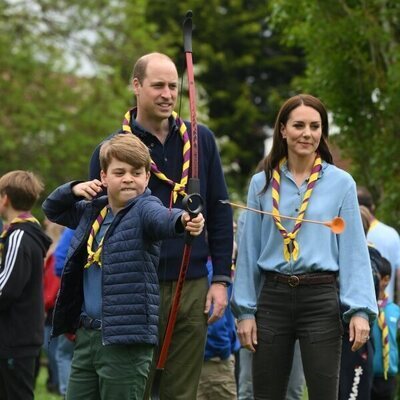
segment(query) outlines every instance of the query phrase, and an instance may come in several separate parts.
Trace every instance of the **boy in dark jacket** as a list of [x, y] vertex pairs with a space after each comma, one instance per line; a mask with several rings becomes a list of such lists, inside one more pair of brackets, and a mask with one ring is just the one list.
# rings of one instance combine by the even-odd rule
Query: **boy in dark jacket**
[[[100, 149], [101, 180], [68, 183], [59, 187], [44, 202], [43, 209], [48, 219], [76, 230], [69, 249], [61, 280], [61, 286], [54, 313], [53, 335], [76, 332], [76, 343], [66, 398], [71, 400], [88, 399], [142, 399], [155, 345], [158, 340], [158, 321], [159, 289], [157, 275], [161, 239], [173, 237], [185, 231], [193, 235], [200, 235], [205, 221], [201, 214], [191, 220], [188, 214], [176, 209], [167, 209], [147, 188], [150, 175], [151, 158], [147, 147], [137, 138], [132, 135], [117, 135], [104, 143]], [[107, 188], [107, 196], [96, 197], [103, 187]]]
[[44, 233], [37, 219], [32, 216], [31, 209], [38, 198], [43, 189], [43, 185], [33, 173], [26, 171], [11, 171], [0, 178], [0, 215], [4, 222], [4, 228], [1, 234], [0, 249], [0, 400], [26, 400], [33, 399], [35, 360], [39, 353], [43, 342], [44, 326], [43, 276], [43, 268], [44, 258], [52, 240]]

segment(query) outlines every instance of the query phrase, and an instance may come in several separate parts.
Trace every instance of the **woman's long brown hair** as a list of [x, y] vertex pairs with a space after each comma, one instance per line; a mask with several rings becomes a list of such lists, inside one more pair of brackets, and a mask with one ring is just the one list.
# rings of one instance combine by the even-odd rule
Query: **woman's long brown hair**
[[266, 184], [260, 194], [265, 193], [272, 178], [273, 169], [276, 167], [282, 158], [287, 157], [288, 153], [287, 142], [282, 138], [281, 131], [281, 127], [286, 125], [292, 111], [302, 105], [314, 108], [320, 114], [322, 126], [322, 136], [317, 150], [323, 160], [333, 165], [333, 158], [328, 146], [329, 125], [327, 112], [325, 107], [319, 99], [309, 94], [299, 94], [288, 99], [282, 106], [277, 116], [275, 123], [273, 137], [273, 142], [271, 150], [268, 155], [264, 158], [263, 167], [266, 178]]

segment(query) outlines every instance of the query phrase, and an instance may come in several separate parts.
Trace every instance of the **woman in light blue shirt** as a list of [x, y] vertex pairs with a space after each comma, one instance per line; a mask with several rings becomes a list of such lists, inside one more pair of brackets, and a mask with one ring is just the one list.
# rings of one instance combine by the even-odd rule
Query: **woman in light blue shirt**
[[[275, 125], [272, 150], [264, 161], [264, 171], [252, 176], [248, 194], [248, 207], [274, 213], [275, 217], [247, 211], [239, 246], [236, 274], [233, 291], [233, 308], [238, 320], [238, 332], [242, 346], [254, 352], [253, 379], [255, 399], [284, 399], [293, 356], [294, 342], [299, 339], [310, 400], [316, 399], [337, 400], [342, 328], [338, 294], [338, 280], [340, 288], [340, 301], [346, 310], [342, 318], [350, 324], [350, 339], [354, 352], [369, 339], [370, 325], [376, 315], [377, 309], [369, 257], [358, 206], [355, 182], [349, 174], [335, 167], [328, 146], [328, 119], [326, 109], [319, 99], [309, 95], [297, 95], [286, 101], [279, 112]], [[345, 220], [346, 226], [343, 234], [335, 234], [324, 225], [302, 222], [303, 218], [321, 221], [331, 221], [337, 215]], [[296, 221], [279, 218], [279, 215], [294, 217]]]

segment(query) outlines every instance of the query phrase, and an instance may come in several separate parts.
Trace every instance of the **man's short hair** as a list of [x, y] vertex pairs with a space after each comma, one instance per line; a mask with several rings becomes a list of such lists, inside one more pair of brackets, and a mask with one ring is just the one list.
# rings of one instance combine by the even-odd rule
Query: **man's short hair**
[[360, 186], [358, 187], [357, 188], [357, 193], [358, 201], [359, 205], [362, 205], [368, 208], [370, 212], [374, 212], [374, 202], [371, 194], [367, 188]]
[[146, 76], [146, 74], [147, 66], [150, 60], [155, 57], [162, 58], [166, 59], [174, 63], [170, 57], [165, 54], [156, 52], [152, 53], [150, 53], [143, 56], [138, 59], [135, 64], [133, 68], [132, 76], [132, 80], [136, 78], [139, 82], [141, 86]]
[[16, 170], [7, 173], [0, 178], [0, 195], [7, 195], [10, 201], [11, 205], [15, 210], [30, 211], [40, 196], [44, 188], [44, 185], [42, 181], [30, 171]]
[[116, 159], [122, 162], [125, 162], [136, 169], [145, 168], [146, 172], [150, 171], [151, 159], [149, 151], [145, 144], [138, 138], [134, 135], [129, 133], [124, 134], [118, 134], [107, 140], [101, 145], [100, 152], [100, 166], [105, 173], [113, 159]]

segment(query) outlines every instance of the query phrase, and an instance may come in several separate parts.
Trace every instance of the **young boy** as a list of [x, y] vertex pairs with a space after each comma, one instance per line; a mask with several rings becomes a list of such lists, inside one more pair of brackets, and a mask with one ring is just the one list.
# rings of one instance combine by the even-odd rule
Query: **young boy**
[[44, 258], [51, 243], [51, 239], [44, 233], [38, 221], [31, 215], [31, 210], [43, 189], [43, 185], [33, 173], [25, 171], [12, 171], [0, 177], [0, 215], [4, 222], [4, 228], [1, 234], [0, 251], [0, 400], [26, 400], [33, 399], [35, 360], [39, 353], [43, 342], [44, 326], [43, 277]]
[[375, 351], [373, 359], [373, 366], [374, 376], [371, 394], [371, 400], [391, 400], [395, 398], [396, 390], [396, 375], [398, 372], [398, 366], [399, 354], [396, 340], [400, 317], [400, 307], [396, 304], [389, 300], [389, 298], [385, 290], [390, 282], [392, 270], [390, 262], [386, 259], [382, 257], [382, 261], [379, 265], [380, 281], [378, 306], [379, 310], [378, 318], [374, 323], [372, 331], [372, 335]]
[[[201, 214], [191, 220], [188, 214], [178, 209], [169, 210], [147, 189], [150, 173], [151, 160], [148, 148], [134, 135], [116, 135], [102, 145], [100, 153], [101, 170], [101, 182], [97, 179], [82, 183], [74, 182], [65, 184], [54, 191], [43, 204], [44, 212], [50, 220], [76, 230], [69, 249], [61, 281], [61, 287], [54, 314], [53, 335], [76, 332], [76, 343], [66, 398], [71, 400], [88, 399], [142, 399], [155, 345], [158, 341], [158, 320], [159, 290], [157, 274], [161, 239], [177, 236], [186, 229], [187, 234], [200, 235], [205, 221]], [[96, 197], [103, 187], [107, 188], [108, 196]]]

